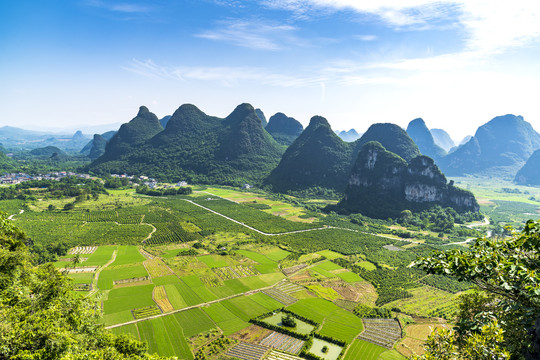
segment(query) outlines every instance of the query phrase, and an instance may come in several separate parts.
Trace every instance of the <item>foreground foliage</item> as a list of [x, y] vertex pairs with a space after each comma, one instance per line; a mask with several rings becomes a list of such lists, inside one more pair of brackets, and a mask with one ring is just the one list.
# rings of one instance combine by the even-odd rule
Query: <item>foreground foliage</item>
[[71, 282], [51, 264], [34, 266], [34, 260], [23, 242], [26, 238], [25, 234], [13, 226], [4, 213], [0, 214], [0, 359], [157, 359], [161, 357], [146, 354], [146, 345], [126, 336], [114, 336], [97, 323], [97, 316], [92, 304], [73, 294]]
[[451, 332], [443, 331], [433, 334], [427, 342], [427, 354], [417, 359], [537, 359], [540, 355], [540, 273], [540, 222], [529, 220], [521, 233], [514, 233], [511, 238], [499, 239], [480, 239], [472, 246], [470, 251], [453, 250], [418, 259], [414, 264], [433, 274], [447, 274], [476, 284], [485, 294], [468, 295], [462, 298], [455, 331]]

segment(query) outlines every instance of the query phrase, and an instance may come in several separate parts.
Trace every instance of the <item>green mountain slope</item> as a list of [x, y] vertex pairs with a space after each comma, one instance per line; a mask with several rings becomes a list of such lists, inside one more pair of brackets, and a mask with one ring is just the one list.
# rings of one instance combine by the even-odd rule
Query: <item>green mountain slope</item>
[[246, 182], [255, 183], [260, 182], [278, 163], [282, 152], [281, 148], [263, 128], [252, 106], [248, 104], [241, 104], [225, 119], [209, 116], [191, 104], [184, 104], [177, 109], [168, 121], [166, 128], [134, 146], [127, 146], [122, 154], [117, 158], [108, 158], [109, 144], [104, 155], [91, 164], [89, 168], [97, 172], [124, 172], [151, 176], [175, 181], [182, 180], [203, 183], [214, 183], [240, 185]]
[[352, 146], [339, 138], [332, 130], [326, 119], [315, 115], [308, 126], [292, 144], [288, 147], [279, 164], [266, 179], [266, 183], [272, 185], [273, 191], [304, 190], [308, 188], [319, 187], [334, 189], [340, 191], [344, 190], [351, 162]]
[[361, 149], [349, 176], [344, 198], [338, 206], [350, 212], [359, 212], [370, 217], [385, 218], [398, 216], [400, 212], [406, 209], [413, 210], [420, 210], [436, 205], [449, 206], [459, 211], [479, 211], [479, 206], [471, 192], [454, 187], [452, 183], [447, 184], [446, 178], [431, 158], [421, 155], [414, 158], [408, 163], [399, 156], [387, 150], [378, 142], [368, 142]]
[[272, 135], [273, 138], [280, 144], [289, 146], [302, 132], [303, 128], [302, 124], [295, 119], [291, 117], [287, 117], [285, 114], [278, 112], [270, 118], [265, 130]]
[[418, 118], [411, 121], [408, 125], [406, 132], [417, 145], [422, 154], [426, 155], [436, 160], [437, 160], [446, 155], [446, 151], [436, 144], [433, 137], [431, 133], [427, 127], [423, 119]]
[[355, 159], [362, 146], [368, 142], [372, 141], [376, 141], [378, 142], [389, 151], [394, 153], [403, 158], [404, 160], [409, 161], [420, 154], [418, 147], [405, 131], [397, 125], [389, 123], [378, 123], [370, 126], [368, 130], [364, 133], [360, 139], [353, 143], [355, 148], [353, 159]]

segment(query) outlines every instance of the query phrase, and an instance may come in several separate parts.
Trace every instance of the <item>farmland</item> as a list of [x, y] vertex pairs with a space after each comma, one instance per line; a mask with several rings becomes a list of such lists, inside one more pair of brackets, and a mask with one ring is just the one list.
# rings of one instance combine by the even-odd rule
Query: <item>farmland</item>
[[[444, 278], [430, 277], [415, 269], [408, 269], [407, 265], [418, 256], [428, 254], [433, 248], [419, 244], [408, 244], [371, 233], [364, 227], [332, 214], [308, 219], [304, 208], [280, 200], [266, 199], [263, 194], [247, 193], [225, 189], [211, 188], [205, 193], [157, 198], [133, 196], [132, 192], [117, 192], [78, 204], [71, 211], [47, 210], [48, 200], [34, 201], [24, 213], [17, 214], [16, 223], [28, 233], [36, 243], [45, 246], [62, 240], [71, 251], [54, 264], [59, 268], [67, 267], [77, 254], [83, 260], [76, 269], [93, 268], [86, 272], [69, 272], [82, 297], [87, 294], [101, 311], [103, 324], [117, 334], [127, 334], [148, 343], [150, 353], [189, 359], [195, 358], [198, 353], [215, 360], [226, 354], [264, 353], [270, 358], [291, 359], [295, 356], [303, 356], [301, 350], [307, 340], [274, 328], [265, 330], [264, 336], [246, 342], [237, 335], [253, 326], [254, 319], [265, 315], [269, 325], [279, 326], [284, 311], [292, 313], [296, 320], [297, 335], [311, 339], [305, 351], [329, 360], [335, 360], [345, 348], [345, 359], [402, 359], [394, 348], [416, 348], [426, 337], [411, 327], [408, 335], [395, 345], [377, 346], [375, 337], [359, 340], [360, 334], [380, 334], [382, 329], [370, 330], [352, 310], [360, 303], [390, 309], [393, 317], [424, 316], [444, 316], [450, 320], [461, 287]], [[12, 201], [5, 206], [12, 211], [22, 203]], [[455, 294], [440, 289], [450, 288], [457, 289]], [[389, 251], [388, 244], [403, 251]], [[328, 352], [321, 352], [324, 346], [329, 348]]]

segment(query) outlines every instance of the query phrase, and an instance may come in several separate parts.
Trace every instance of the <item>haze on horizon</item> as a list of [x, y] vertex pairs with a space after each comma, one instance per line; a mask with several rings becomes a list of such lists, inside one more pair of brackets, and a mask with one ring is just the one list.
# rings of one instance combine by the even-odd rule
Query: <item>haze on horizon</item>
[[410, 120], [421, 116], [430, 128], [444, 128], [457, 141], [494, 117], [510, 113], [521, 115], [540, 131], [540, 109], [537, 104], [540, 80], [540, 68], [537, 63], [540, 51], [540, 3], [533, 1], [441, 0], [381, 0], [376, 2], [364, 0], [187, 0], [174, 2], [163, 0], [71, 0], [65, 1], [7, 0], [0, 5], [0, 93], [2, 112], [0, 124], [35, 129], [85, 126], [126, 122], [135, 116], [140, 105], [145, 105], [160, 117], [171, 114], [183, 103], [192, 103], [208, 114], [225, 117], [240, 103], [247, 102], [262, 109], [268, 117], [281, 110], [306, 125], [314, 114], [328, 118], [334, 130], [354, 128], [362, 133], [374, 122], [392, 122], [405, 127]]

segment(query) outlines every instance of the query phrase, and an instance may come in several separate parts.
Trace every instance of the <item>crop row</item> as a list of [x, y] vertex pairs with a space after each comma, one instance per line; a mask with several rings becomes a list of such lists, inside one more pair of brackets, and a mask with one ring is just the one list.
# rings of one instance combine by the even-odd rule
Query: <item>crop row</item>
[[245, 277], [258, 275], [260, 273], [252, 266], [237, 265], [235, 266], [224, 267], [218, 268], [213, 268], [214, 272], [223, 280], [230, 280]]
[[358, 337], [358, 338], [389, 349], [392, 348], [394, 343], [401, 338], [401, 328], [398, 322], [394, 319], [363, 319], [365, 330]]
[[163, 285], [160, 286], [156, 286], [153, 290], [153, 296], [154, 300], [164, 313], [165, 312], [169, 312], [174, 310], [174, 309], [168, 298], [167, 294]]
[[173, 274], [172, 273], [172, 272], [163, 261], [162, 259], [158, 258], [154, 258], [152, 259], [146, 260], [143, 264], [149, 273], [151, 277], [159, 277], [169, 275]]
[[296, 302], [298, 300], [297, 299], [287, 294], [286, 294], [279, 290], [275, 288], [272, 288], [264, 290], [262, 292], [269, 296], [287, 306], [292, 304]]
[[181, 224], [174, 222], [172, 223], [153, 223], [156, 229], [156, 231], [150, 239], [146, 240], [146, 244], [162, 244], [180, 242], [188, 242], [198, 240], [201, 238], [201, 234], [197, 233], [188, 232], [182, 228]]
[[162, 313], [160, 309], [156, 306], [147, 306], [149, 307], [145, 307], [132, 310], [133, 317], [136, 319], [139, 319], [148, 317], [161, 314]]
[[268, 350], [268, 348], [259, 345], [251, 344], [241, 342], [227, 352], [227, 356], [245, 360], [261, 360]]
[[295, 338], [287, 335], [275, 332], [272, 332], [260, 342], [260, 345], [284, 351], [295, 354], [299, 353], [304, 344], [304, 341]]
[[303, 360], [302, 358], [292, 355], [279, 352], [280, 351], [271, 350], [270, 352], [265, 359], [266, 360]]
[[200, 279], [206, 287], [214, 287], [221, 286], [224, 284], [223, 283], [218, 277], [214, 276], [203, 275]]
[[79, 254], [91, 254], [98, 248], [95, 246], [78, 246], [73, 248], [68, 251], [68, 254], [72, 255]]

